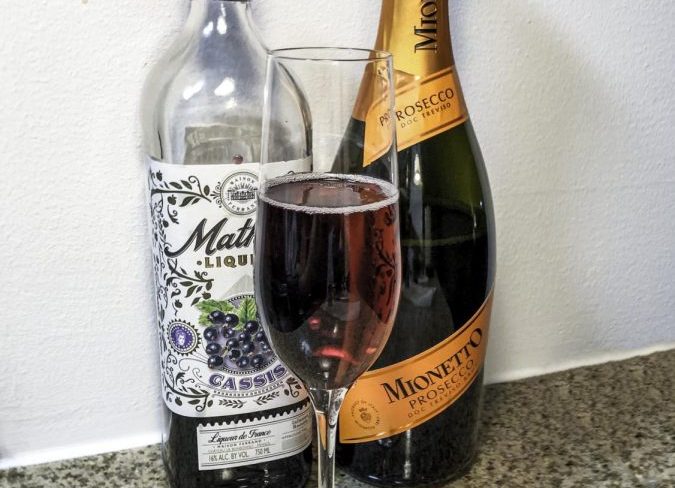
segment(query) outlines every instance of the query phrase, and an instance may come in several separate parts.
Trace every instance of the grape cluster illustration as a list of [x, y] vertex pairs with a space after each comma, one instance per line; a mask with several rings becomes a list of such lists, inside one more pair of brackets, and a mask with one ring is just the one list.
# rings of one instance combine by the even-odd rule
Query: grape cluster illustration
[[207, 300], [195, 305], [202, 312], [199, 321], [200, 325], [206, 326], [203, 332], [203, 336], [206, 342], [205, 349], [208, 359], [207, 363], [209, 368], [217, 369], [225, 365], [234, 366], [240, 370], [257, 370], [264, 366], [267, 361], [273, 354], [266, 336], [259, 323], [255, 301], [249, 297], [240, 300], [238, 308], [228, 301]]

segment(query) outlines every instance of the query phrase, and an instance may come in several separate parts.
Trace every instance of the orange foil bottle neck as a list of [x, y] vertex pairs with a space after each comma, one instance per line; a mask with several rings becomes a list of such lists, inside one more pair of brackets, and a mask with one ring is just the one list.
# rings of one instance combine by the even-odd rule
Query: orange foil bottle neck
[[453, 66], [454, 62], [451, 45], [448, 6], [447, 0], [383, 0], [378, 33], [375, 48], [391, 52], [394, 56], [394, 67], [398, 74], [404, 76], [409, 81], [411, 77], [422, 78]]

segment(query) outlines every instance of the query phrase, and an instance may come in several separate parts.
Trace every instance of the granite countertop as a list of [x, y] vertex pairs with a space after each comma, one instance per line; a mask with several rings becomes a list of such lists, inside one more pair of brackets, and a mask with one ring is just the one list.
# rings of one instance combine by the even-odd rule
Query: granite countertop
[[[452, 488], [517, 487], [555, 488], [631, 487], [668, 488], [675, 486], [675, 350], [629, 360], [582, 368], [521, 381], [490, 386], [486, 389], [482, 433], [482, 448], [478, 459], [467, 476], [447, 486]], [[48, 464], [0, 471], [0, 488], [77, 488], [81, 487], [112, 488], [166, 488], [158, 446]], [[367, 487], [340, 473], [338, 487], [363, 488]], [[314, 478], [308, 488], [316, 486]]]

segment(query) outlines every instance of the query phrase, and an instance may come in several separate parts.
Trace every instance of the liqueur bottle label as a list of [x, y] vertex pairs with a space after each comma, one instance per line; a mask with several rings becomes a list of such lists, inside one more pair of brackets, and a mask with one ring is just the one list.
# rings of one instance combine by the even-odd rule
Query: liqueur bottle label
[[361, 443], [389, 437], [411, 429], [438, 415], [453, 404], [472, 384], [482, 369], [485, 357], [492, 301], [492, 293], [475, 315], [459, 330], [445, 341], [418, 355], [388, 367], [367, 372], [355, 384], [346, 396], [339, 417], [341, 443]]
[[[152, 219], [153, 258], [160, 346], [163, 398], [168, 408], [175, 413], [187, 417], [229, 416], [282, 407], [302, 402], [307, 396], [299, 381], [275, 356], [260, 325], [253, 293], [254, 229], [259, 165], [254, 163], [215, 165], [173, 165], [151, 160], [149, 164], [150, 207]], [[307, 161], [290, 161], [270, 165], [280, 174], [304, 170]]]
[[309, 401], [294, 411], [255, 421], [241, 421], [230, 424], [215, 424], [199, 425], [197, 429], [198, 457], [200, 471], [230, 468], [267, 462], [292, 456], [301, 452], [310, 445], [312, 436], [312, 417]]

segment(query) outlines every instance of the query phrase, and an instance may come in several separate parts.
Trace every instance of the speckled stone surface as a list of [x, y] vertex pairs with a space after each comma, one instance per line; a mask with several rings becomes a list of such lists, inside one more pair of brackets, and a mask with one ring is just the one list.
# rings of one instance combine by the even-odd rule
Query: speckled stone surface
[[[486, 391], [482, 433], [483, 441], [479, 458], [468, 475], [447, 486], [453, 488], [517, 487], [604, 488], [670, 488], [675, 486], [675, 350], [623, 361], [573, 370], [511, 383], [489, 386]], [[43, 465], [0, 471], [0, 487], [17, 488], [109, 488], [167, 488], [158, 447], [152, 447]], [[354, 488], [367, 487], [340, 473], [338, 486]], [[308, 487], [317, 486], [313, 479]]]

